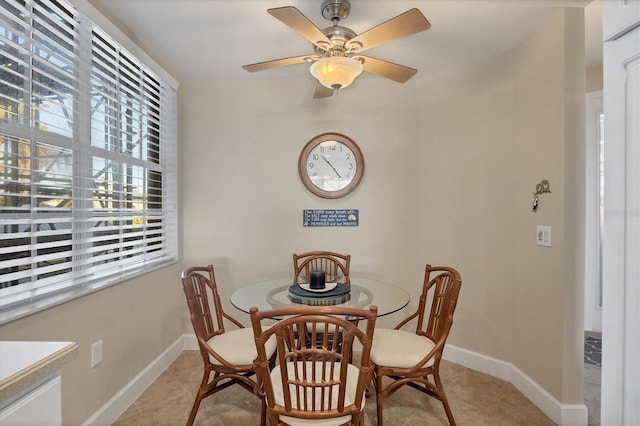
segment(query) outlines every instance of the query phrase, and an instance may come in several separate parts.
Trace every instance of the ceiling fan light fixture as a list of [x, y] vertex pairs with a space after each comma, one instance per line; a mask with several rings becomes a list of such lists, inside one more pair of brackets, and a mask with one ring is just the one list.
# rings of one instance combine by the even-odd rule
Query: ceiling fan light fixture
[[310, 66], [310, 73], [324, 86], [331, 89], [338, 90], [348, 86], [363, 72], [363, 66], [361, 62], [353, 58], [336, 56], [319, 59]]

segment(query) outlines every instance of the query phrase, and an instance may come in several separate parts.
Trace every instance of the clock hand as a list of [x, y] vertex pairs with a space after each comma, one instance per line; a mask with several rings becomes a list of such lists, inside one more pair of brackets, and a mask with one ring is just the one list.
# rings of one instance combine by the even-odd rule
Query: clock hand
[[341, 179], [341, 177], [340, 175], [335, 168], [327, 159], [324, 155], [321, 155], [321, 156], [334, 171], [338, 177], [339, 178]]

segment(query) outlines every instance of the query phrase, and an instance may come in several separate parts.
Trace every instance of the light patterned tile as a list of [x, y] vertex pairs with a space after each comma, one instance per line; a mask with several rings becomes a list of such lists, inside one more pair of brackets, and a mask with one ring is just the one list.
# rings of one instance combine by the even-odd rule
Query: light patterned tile
[[[533, 425], [548, 426], [554, 423], [509, 383], [450, 362], [443, 362], [441, 374], [450, 404], [458, 426], [498, 426]], [[202, 377], [202, 361], [198, 351], [184, 351], [174, 362], [113, 425], [119, 426], [184, 425], [191, 409], [196, 390]], [[256, 397], [238, 386], [232, 386], [202, 401], [195, 423], [199, 426], [246, 426], [259, 424], [260, 402]], [[439, 425], [448, 424], [444, 410], [440, 402], [412, 388], [404, 387], [387, 399], [384, 404], [385, 426], [412, 426], [420, 424]], [[365, 400], [365, 426], [377, 425], [375, 394]], [[359, 356], [355, 354], [354, 360], [359, 360]]]
[[138, 408], [138, 403], [134, 402], [113, 424], [112, 426], [144, 426], [151, 425], [150, 420], [146, 418]]
[[509, 384], [508, 387], [496, 402], [485, 418], [483, 424], [489, 426], [498, 426], [502, 425], [507, 426], [553, 426], [554, 424], [541, 410], [534, 405], [520, 392], [516, 388]]

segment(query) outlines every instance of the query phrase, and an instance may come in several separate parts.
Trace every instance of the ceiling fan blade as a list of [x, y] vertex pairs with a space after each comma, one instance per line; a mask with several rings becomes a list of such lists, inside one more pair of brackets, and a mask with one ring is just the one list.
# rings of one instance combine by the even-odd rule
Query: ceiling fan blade
[[318, 82], [315, 90], [313, 98], [320, 98], [329, 97], [333, 95], [334, 94], [334, 90], [325, 86]]
[[243, 67], [246, 71], [253, 72], [260, 71], [274, 68], [292, 65], [309, 62], [318, 59], [318, 55], [302, 55], [304, 56], [299, 56], [279, 59], [257, 63], [245, 65]]
[[432, 26], [419, 9], [413, 8], [356, 36], [347, 43], [347, 47], [356, 51], [360, 52], [390, 41], [411, 35], [428, 29]]
[[325, 34], [317, 27], [303, 14], [296, 8], [292, 6], [285, 7], [273, 8], [267, 10], [267, 12], [294, 30], [315, 45], [321, 44], [331, 46], [331, 42]]
[[364, 71], [382, 76], [398, 82], [403, 83], [410, 79], [417, 71], [416, 69], [404, 66], [394, 63], [367, 56], [359, 55], [355, 58], [361, 58], [363, 61], [363, 67]]

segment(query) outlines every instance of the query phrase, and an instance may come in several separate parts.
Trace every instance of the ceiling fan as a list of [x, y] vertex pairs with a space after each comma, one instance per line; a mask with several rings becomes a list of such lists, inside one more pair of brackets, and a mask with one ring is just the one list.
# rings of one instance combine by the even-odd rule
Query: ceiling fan
[[313, 44], [315, 53], [251, 64], [242, 66], [246, 71], [253, 72], [302, 63], [311, 63], [310, 73], [319, 80], [313, 98], [328, 97], [350, 84], [363, 71], [379, 75], [401, 83], [405, 82], [416, 73], [416, 69], [361, 54], [362, 52], [387, 42], [427, 30], [432, 26], [421, 12], [415, 7], [360, 34], [356, 34], [353, 30], [338, 24], [350, 14], [350, 0], [324, 0], [321, 5], [322, 16], [334, 24], [321, 30], [295, 7], [291, 6], [268, 9], [267, 12], [297, 32]]

